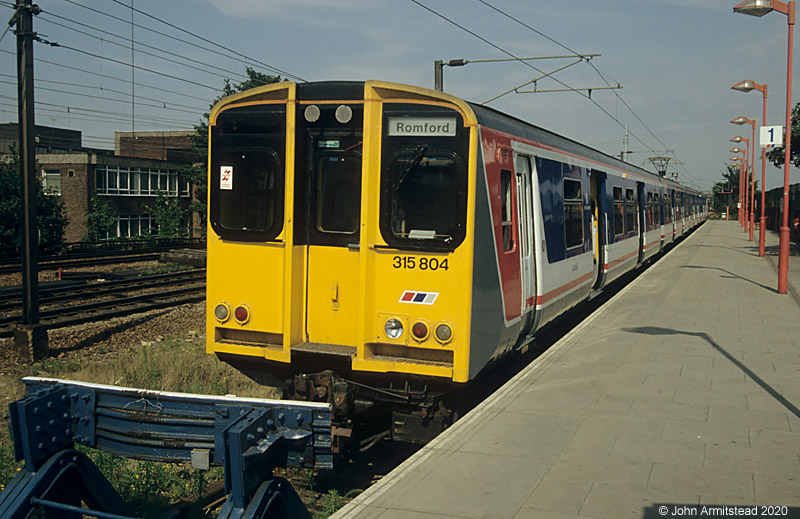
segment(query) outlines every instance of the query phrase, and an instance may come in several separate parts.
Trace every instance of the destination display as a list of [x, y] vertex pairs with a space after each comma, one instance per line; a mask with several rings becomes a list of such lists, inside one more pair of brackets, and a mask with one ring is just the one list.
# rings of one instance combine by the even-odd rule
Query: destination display
[[457, 121], [455, 117], [449, 118], [438, 117], [434, 118], [428, 117], [388, 117], [388, 136], [407, 136], [440, 137], [455, 136]]

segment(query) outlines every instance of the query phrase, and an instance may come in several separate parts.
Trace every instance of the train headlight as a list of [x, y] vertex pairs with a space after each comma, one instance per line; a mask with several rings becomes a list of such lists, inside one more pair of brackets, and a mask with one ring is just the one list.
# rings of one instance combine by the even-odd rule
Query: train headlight
[[230, 308], [228, 304], [223, 301], [216, 306], [214, 310], [214, 314], [217, 320], [221, 323], [226, 322], [230, 317]]
[[412, 325], [411, 332], [414, 338], [418, 341], [424, 341], [429, 336], [429, 331], [428, 327], [426, 323], [422, 321], [417, 321]]
[[391, 339], [396, 339], [402, 336], [403, 332], [403, 325], [401, 321], [395, 318], [391, 318], [385, 322], [384, 326], [384, 330], [387, 336]]
[[434, 333], [437, 341], [443, 344], [447, 343], [452, 339], [453, 333], [452, 329], [447, 323], [441, 323], [436, 326]]
[[304, 117], [307, 122], [312, 123], [316, 122], [319, 118], [321, 114], [319, 107], [316, 105], [309, 105], [304, 111]]
[[342, 124], [348, 123], [352, 118], [353, 113], [351, 108], [346, 105], [340, 105], [335, 112], [335, 117], [338, 122]]
[[245, 324], [249, 321], [250, 317], [250, 311], [249, 307], [245, 304], [241, 304], [234, 309], [234, 318], [238, 324]]

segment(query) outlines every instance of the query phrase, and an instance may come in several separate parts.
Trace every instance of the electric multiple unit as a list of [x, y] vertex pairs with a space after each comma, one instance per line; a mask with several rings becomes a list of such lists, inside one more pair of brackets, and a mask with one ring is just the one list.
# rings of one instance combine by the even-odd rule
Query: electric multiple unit
[[362, 405], [353, 388], [422, 408], [431, 407], [433, 389], [467, 383], [494, 360], [526, 345], [540, 328], [616, 278], [652, 257], [705, 218], [706, 203], [701, 195], [681, 185], [503, 113], [440, 92], [388, 82], [277, 83], [227, 97], [214, 106], [210, 121], [207, 350], [252, 376], [270, 375], [290, 382], [289, 396], [332, 401], [342, 417]]

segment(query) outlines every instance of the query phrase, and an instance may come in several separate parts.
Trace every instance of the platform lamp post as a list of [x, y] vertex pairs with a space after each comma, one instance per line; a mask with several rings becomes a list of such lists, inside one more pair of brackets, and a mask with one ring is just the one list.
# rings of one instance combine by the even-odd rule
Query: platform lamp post
[[[762, 175], [762, 184], [760, 210], [759, 243], [759, 257], [765, 257], [765, 226], [766, 222], [765, 211], [765, 178], [766, 156], [766, 147], [761, 147]], [[732, 86], [732, 89], [743, 92], [748, 92], [755, 90], [762, 92], [763, 108], [763, 126], [767, 126], [767, 108], [768, 84], [761, 85], [751, 80], [744, 80]]]
[[[743, 205], [741, 204], [742, 200], [742, 181], [744, 170], [744, 158], [737, 156], [732, 156], [729, 160], [737, 164], [739, 169], [739, 214], [741, 219]], [[746, 151], [739, 148], [735, 148], [729, 151], [736, 153], [743, 153]], [[742, 223], [740, 218], [740, 224]]]
[[783, 211], [780, 235], [778, 271], [778, 293], [786, 294], [788, 290], [788, 281], [789, 245], [790, 231], [788, 224], [790, 167], [791, 159], [791, 127], [792, 77], [793, 53], [793, 30], [795, 22], [795, 1], [783, 2], [779, 0], [746, 0], [734, 6], [734, 12], [760, 17], [765, 15], [772, 11], [776, 11], [787, 16], [788, 34], [786, 102], [785, 113], [784, 164], [784, 178], [782, 207]]
[[[738, 205], [737, 209], [738, 217], [740, 225], [743, 225], [743, 219], [742, 217], [744, 204], [743, 203], [743, 191], [742, 187], [744, 172], [742, 165], [743, 161], [742, 157], [734, 156], [730, 160], [738, 163], [739, 173], [738, 200]], [[746, 150], [736, 147], [728, 151], [735, 153], [746, 153]]]
[[[749, 201], [748, 199], [750, 213], [745, 215], [748, 220], [749, 228], [749, 241], [753, 241], [754, 237], [754, 189], [755, 185], [754, 178], [755, 171], [754, 167], [755, 163], [755, 147], [756, 143], [755, 136], [756, 120], [748, 118], [744, 116], [740, 116], [730, 121], [730, 122], [737, 125], [750, 124], [752, 127], [752, 138], [750, 142], [752, 143], [750, 158], [751, 164], [749, 164]], [[762, 192], [763, 190], [763, 183], [762, 185]]]
[[750, 140], [741, 136], [737, 136], [728, 140], [735, 143], [747, 142], [745, 150], [742, 150], [745, 156], [744, 161], [744, 168], [740, 176], [740, 193], [741, 213], [740, 222], [747, 232], [747, 183], [748, 173], [747, 169], [749, 148]]

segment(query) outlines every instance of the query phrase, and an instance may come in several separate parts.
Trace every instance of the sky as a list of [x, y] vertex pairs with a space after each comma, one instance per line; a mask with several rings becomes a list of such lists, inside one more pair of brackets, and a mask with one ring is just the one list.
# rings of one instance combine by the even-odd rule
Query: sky
[[[300, 81], [380, 79], [433, 88], [433, 61], [459, 59], [471, 60], [597, 54], [536, 82], [537, 90], [584, 89], [564, 92], [510, 93], [487, 105], [612, 155], [620, 156], [628, 127], [628, 161], [652, 170], [648, 157], [670, 155], [669, 174], [689, 186], [709, 192], [730, 161], [733, 136], [752, 137], [752, 126], [736, 126], [728, 122], [741, 115], [762, 122], [761, 93], [731, 91], [730, 86], [746, 78], [769, 86], [767, 125], [784, 124], [786, 93], [787, 18], [778, 12], [759, 18], [732, 13], [735, 0], [575, 0], [567, 1], [454, 0], [38, 0], [42, 13], [34, 19], [34, 29], [43, 40], [61, 45], [35, 44], [36, 124], [83, 131], [83, 146], [113, 149], [114, 131], [186, 130], [201, 120], [227, 79], [241, 81], [246, 67]], [[478, 63], [444, 69], [444, 91], [471, 101], [482, 102], [578, 60], [560, 58], [544, 60]], [[16, 38], [10, 30], [0, 42], [0, 122], [16, 122]], [[767, 164], [766, 189], [783, 185], [783, 170]], [[0, 19], [7, 20], [13, 15], [12, 0], [0, 0]], [[791, 183], [800, 182], [800, 172], [792, 167]], [[760, 179], [760, 153], [757, 149], [756, 172]], [[598, 89], [617, 84], [622, 89]]]

